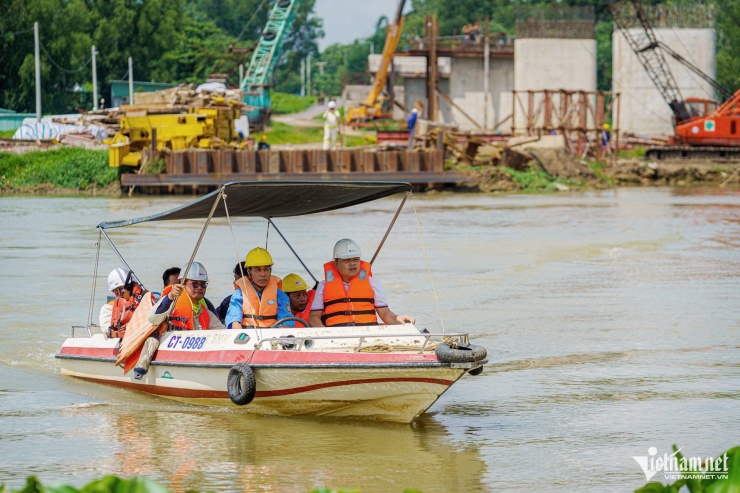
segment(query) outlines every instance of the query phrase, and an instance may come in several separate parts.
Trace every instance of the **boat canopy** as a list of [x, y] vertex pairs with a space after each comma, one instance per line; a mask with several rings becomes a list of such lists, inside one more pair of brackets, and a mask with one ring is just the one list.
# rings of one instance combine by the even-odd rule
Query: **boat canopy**
[[[305, 215], [329, 211], [353, 206], [399, 193], [412, 191], [411, 185], [403, 182], [324, 181], [273, 181], [269, 182], [231, 182], [216, 190], [190, 203], [168, 211], [145, 217], [100, 223], [97, 228], [110, 229], [133, 225], [145, 222], [208, 218], [219, 195], [223, 191], [228, 203], [228, 216], [233, 217], [259, 217], [268, 218]], [[224, 201], [220, 201], [217, 205], [212, 217], [227, 217]]]

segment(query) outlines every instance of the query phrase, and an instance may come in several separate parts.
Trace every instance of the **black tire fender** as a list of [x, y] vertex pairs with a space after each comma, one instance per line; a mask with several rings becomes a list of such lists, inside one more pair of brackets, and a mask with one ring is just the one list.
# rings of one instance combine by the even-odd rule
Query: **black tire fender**
[[239, 363], [230, 369], [227, 379], [227, 392], [232, 402], [237, 405], [242, 406], [251, 403], [256, 393], [256, 383], [253, 371], [249, 365], [245, 363]]
[[487, 350], [483, 347], [478, 345], [472, 344], [459, 345], [455, 348], [451, 348], [447, 343], [440, 343], [435, 349], [435, 353], [439, 361], [447, 363], [460, 363], [475, 362], [483, 360], [487, 357]]
[[468, 374], [474, 376], [480, 375], [483, 371], [483, 366], [481, 366], [479, 367], [468, 371]]
[[263, 34], [263, 39], [266, 41], [271, 41], [275, 39], [276, 37], [276, 33], [273, 31], [265, 31]]

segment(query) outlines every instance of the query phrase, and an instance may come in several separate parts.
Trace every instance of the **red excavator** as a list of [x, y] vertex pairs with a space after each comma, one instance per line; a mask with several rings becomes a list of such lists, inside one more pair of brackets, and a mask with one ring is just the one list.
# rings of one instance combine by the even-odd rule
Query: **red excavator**
[[[682, 158], [708, 159], [717, 158], [740, 158], [740, 90], [733, 93], [725, 88], [662, 42], [657, 40], [651, 24], [639, 0], [619, 0], [609, 4], [609, 9], [616, 25], [621, 31], [657, 88], [674, 113], [675, 133], [666, 146], [648, 148], [646, 156], [653, 159]], [[677, 60], [713, 86], [726, 100], [720, 106], [716, 100], [700, 98], [683, 98], [675, 79], [666, 62], [666, 54]], [[629, 31], [636, 26], [640, 26], [641, 30]]]

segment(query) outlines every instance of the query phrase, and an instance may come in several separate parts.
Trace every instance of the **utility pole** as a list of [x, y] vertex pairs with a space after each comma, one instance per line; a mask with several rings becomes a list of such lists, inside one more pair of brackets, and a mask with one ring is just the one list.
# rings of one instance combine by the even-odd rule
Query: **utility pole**
[[244, 66], [245, 65], [241, 64], [239, 66], [239, 87], [242, 88], [244, 77]]
[[307, 58], [306, 69], [306, 78], [307, 94], [311, 96], [311, 53], [309, 53]]
[[317, 67], [318, 65], [320, 75], [323, 76], [324, 74], [324, 68], [327, 62], [323, 61], [319, 61], [321, 62], [317, 62]]
[[97, 81], [96, 66], [96, 48], [93, 44], [92, 49], [92, 74], [93, 96], [93, 110], [96, 111], [99, 109], [98, 102]]
[[300, 71], [301, 75], [301, 93], [300, 91], [301, 96], [305, 96], [306, 94], [306, 89], [305, 85], [306, 79], [306, 66], [305, 59], [301, 59], [301, 67]]
[[129, 68], [129, 105], [134, 105], [134, 87], [133, 80], [134, 82], [133, 73], [133, 61], [131, 56], [128, 60]]
[[38, 22], [34, 22], [35, 56], [35, 72], [36, 106], [36, 112], [37, 122], [41, 121], [42, 108], [41, 107], [41, 84], [40, 61], [40, 51], [39, 28]]

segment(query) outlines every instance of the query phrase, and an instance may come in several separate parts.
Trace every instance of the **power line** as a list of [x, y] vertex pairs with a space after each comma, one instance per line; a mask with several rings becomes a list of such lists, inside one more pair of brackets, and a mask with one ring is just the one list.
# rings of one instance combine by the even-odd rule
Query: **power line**
[[0, 37], [4, 37], [13, 36], [20, 34], [31, 32], [35, 29], [31, 28], [29, 29], [16, 32], [0, 34]]
[[92, 60], [92, 56], [79, 68], [75, 70], [66, 69], [60, 66], [51, 56], [46, 49], [43, 44], [40, 43], [41, 48], [52, 63], [54, 65], [59, 69], [67, 73], [71, 74], [79, 72], [86, 68], [91, 61]]

